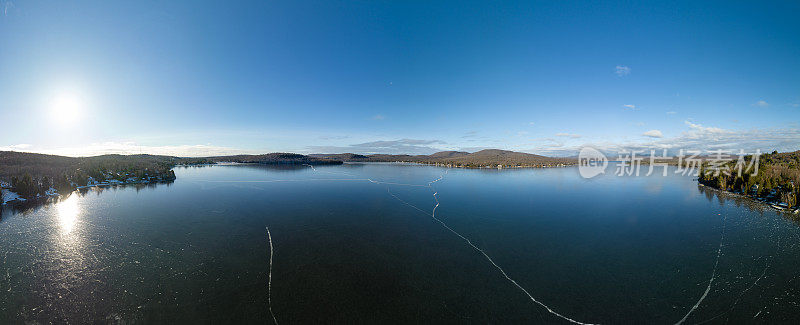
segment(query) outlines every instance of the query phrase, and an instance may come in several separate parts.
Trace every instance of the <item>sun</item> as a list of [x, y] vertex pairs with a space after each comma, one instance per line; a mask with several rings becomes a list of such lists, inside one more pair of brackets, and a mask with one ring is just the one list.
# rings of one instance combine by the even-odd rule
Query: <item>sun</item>
[[79, 94], [72, 92], [62, 92], [53, 97], [50, 103], [50, 114], [54, 121], [63, 125], [70, 125], [80, 120], [85, 104], [83, 99]]

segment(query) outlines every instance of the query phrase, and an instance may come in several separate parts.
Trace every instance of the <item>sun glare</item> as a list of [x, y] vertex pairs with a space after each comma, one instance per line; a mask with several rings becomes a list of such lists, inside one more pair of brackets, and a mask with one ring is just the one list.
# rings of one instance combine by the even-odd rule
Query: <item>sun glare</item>
[[73, 229], [77, 221], [80, 211], [77, 195], [73, 194], [66, 199], [58, 203], [56, 207], [57, 209], [57, 218], [63, 232], [69, 234]]
[[50, 112], [52, 118], [58, 123], [64, 125], [72, 124], [79, 120], [85, 104], [83, 98], [75, 93], [65, 92], [59, 94], [53, 98], [50, 104], [51, 111]]

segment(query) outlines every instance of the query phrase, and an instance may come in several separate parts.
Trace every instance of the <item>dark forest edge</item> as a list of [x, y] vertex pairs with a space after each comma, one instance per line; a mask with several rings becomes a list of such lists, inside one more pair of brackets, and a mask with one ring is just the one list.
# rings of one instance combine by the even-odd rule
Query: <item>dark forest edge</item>
[[178, 165], [191, 165], [209, 163], [205, 158], [184, 158], [150, 155], [106, 155], [90, 157], [69, 157], [31, 153], [0, 151], [0, 186], [3, 190], [3, 204], [19, 204], [45, 201], [50, 198], [69, 193], [82, 187], [134, 184], [144, 184], [175, 181], [175, 175], [172, 168]]
[[[775, 208], [779, 210], [797, 212], [800, 204], [800, 151], [793, 152], [762, 154], [758, 159], [757, 170], [749, 170], [739, 173], [736, 167], [736, 161], [732, 161], [713, 167], [706, 162], [702, 165], [698, 174], [698, 180], [699, 184], [732, 193], [751, 197], [756, 200], [771, 204]], [[745, 157], [745, 163], [749, 165], [752, 161], [752, 156]]]

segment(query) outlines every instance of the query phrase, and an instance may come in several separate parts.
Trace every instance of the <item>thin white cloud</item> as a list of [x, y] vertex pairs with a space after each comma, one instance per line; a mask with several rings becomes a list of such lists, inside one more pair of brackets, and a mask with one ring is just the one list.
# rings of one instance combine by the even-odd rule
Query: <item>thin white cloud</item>
[[547, 143], [543, 144], [544, 147], [549, 148], [557, 148], [564, 147], [565, 145], [564, 143], [556, 142], [550, 142], [552, 143]]
[[636, 105], [630, 104], [626, 104], [622, 106], [624, 107], [623, 108], [627, 110], [637, 110]]
[[351, 138], [347, 135], [327, 135], [325, 136], [320, 136], [319, 139], [326, 140], [339, 140]]
[[735, 151], [743, 150], [747, 152], [754, 152], [758, 149], [762, 152], [770, 152], [774, 150], [781, 152], [797, 151], [800, 140], [800, 128], [778, 128], [739, 130], [729, 130], [716, 127], [705, 126], [697, 123], [686, 121], [687, 130], [674, 137], [666, 138], [653, 138], [648, 141], [633, 141], [619, 142], [611, 141], [588, 143], [572, 146], [567, 146], [559, 148], [548, 148], [544, 146], [538, 146], [524, 151], [553, 156], [571, 156], [577, 154], [583, 146], [590, 146], [611, 155], [624, 151], [637, 150], [647, 152], [651, 150], [668, 150], [669, 155], [676, 155], [680, 149], [687, 150], [696, 150], [707, 154], [710, 150], [723, 149]]
[[497, 147], [476, 146], [475, 146], [471, 147], [461, 147], [457, 148], [457, 151], [469, 152], [471, 153], [483, 150], [490, 149], [497, 149]]
[[16, 145], [4, 147], [0, 147], [0, 150], [21, 151], [76, 157], [95, 156], [109, 154], [120, 154], [124, 155], [135, 154], [143, 154], [162, 155], [184, 157], [199, 157], [258, 153], [234, 148], [209, 145], [185, 145], [163, 146], [151, 146], [139, 145], [133, 142], [105, 142], [103, 143], [95, 143], [84, 146], [74, 147], [48, 148], [39, 148], [35, 146], [27, 144]]
[[620, 77], [622, 77], [626, 76], [630, 74], [631, 70], [629, 67], [625, 66], [617, 65], [615, 69], [615, 73]]
[[23, 151], [32, 147], [30, 144], [16, 144], [14, 145], [4, 146], [0, 147], [0, 151]]
[[379, 114], [374, 116], [371, 118], [374, 120], [384, 120], [385, 118], [385, 116]]
[[764, 108], [768, 107], [770, 105], [764, 100], [759, 100], [759, 101], [754, 104], [754, 105], [759, 107]]
[[677, 113], [678, 112], [673, 111], [670, 111], [666, 112], [666, 114], [671, 115], [673, 115]]
[[535, 125], [535, 122], [529, 122], [530, 127], [531, 126]]
[[688, 126], [691, 130], [689, 132], [690, 135], [707, 134], [715, 134], [730, 133], [730, 131], [715, 127], [705, 127], [699, 124], [693, 123], [687, 120], [683, 123]]
[[662, 132], [659, 130], [650, 130], [645, 132], [641, 135], [648, 137], [655, 138], [662, 138], [663, 136]]
[[3, 11], [3, 15], [6, 16], [7, 16], [9, 11], [15, 7], [14, 3], [11, 1], [2, 1], [1, 4]]
[[478, 131], [474, 130], [473, 130], [465, 133], [461, 138], [465, 139], [469, 139], [476, 138], [478, 134]]
[[446, 143], [440, 140], [401, 139], [399, 140], [375, 141], [344, 146], [309, 146], [308, 150], [314, 153], [348, 153], [346, 152], [361, 154], [429, 154], [444, 150], [435, 146]]
[[581, 135], [577, 134], [568, 133], [562, 132], [563, 133], [559, 133], [555, 134], [555, 136], [564, 137], [574, 138], [578, 138], [582, 137]]

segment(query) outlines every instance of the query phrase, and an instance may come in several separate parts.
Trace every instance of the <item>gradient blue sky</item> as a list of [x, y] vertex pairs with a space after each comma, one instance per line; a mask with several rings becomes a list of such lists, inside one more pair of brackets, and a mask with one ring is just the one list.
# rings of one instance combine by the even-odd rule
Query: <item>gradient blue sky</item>
[[[554, 155], [571, 155], [583, 144], [610, 150], [622, 148], [734, 148], [788, 151], [800, 149], [800, 1], [745, 3], [690, 1], [672, 4], [621, 2], [617, 4], [557, 1], [538, 2], [326, 1], [181, 2], [127, 1], [50, 1], [0, 0], [0, 149], [81, 155], [111, 152], [192, 155], [286, 151], [299, 152], [428, 153], [440, 150], [477, 150], [488, 147]], [[64, 96], [75, 99], [77, 111], [67, 119], [56, 101]]]

